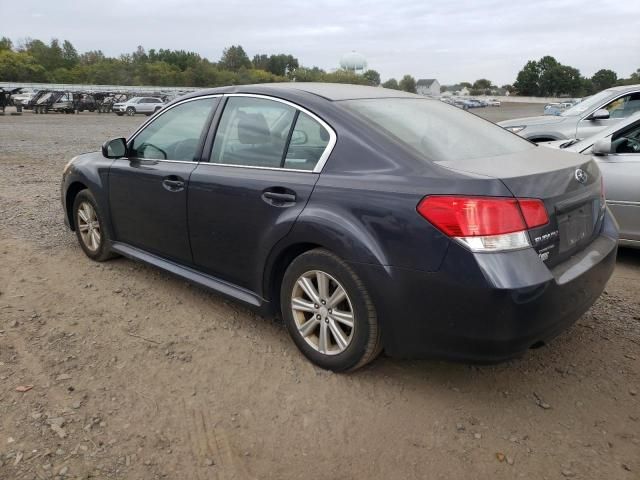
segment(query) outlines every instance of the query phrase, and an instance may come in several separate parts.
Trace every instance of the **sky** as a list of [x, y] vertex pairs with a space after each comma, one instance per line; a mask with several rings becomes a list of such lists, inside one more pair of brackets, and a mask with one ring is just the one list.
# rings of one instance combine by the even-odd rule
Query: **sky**
[[70, 40], [79, 51], [100, 50], [110, 56], [133, 51], [139, 44], [146, 48], [185, 49], [217, 61], [226, 46], [241, 44], [250, 57], [256, 54], [291, 53], [305, 66], [318, 66], [327, 70], [338, 68], [341, 55], [354, 50], [366, 56], [368, 67], [379, 71], [383, 80], [408, 73], [417, 78], [437, 78], [442, 85], [487, 78], [499, 85], [511, 83], [527, 61], [549, 55], [589, 76], [602, 68], [613, 69], [621, 77], [627, 77], [640, 67], [640, 0], [532, 0], [461, 0], [454, 2], [426, 0], [386, 1], [342, 0], [244, 0], [238, 1], [196, 0], [26, 0], [20, 2], [0, 0], [0, 11], [17, 21], [2, 21], [0, 36], [7, 36], [15, 42], [28, 37], [47, 41], [53, 38]]

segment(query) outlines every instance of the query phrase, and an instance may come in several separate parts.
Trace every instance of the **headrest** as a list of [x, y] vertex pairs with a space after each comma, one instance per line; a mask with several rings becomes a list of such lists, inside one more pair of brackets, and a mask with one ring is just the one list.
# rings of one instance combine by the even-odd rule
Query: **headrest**
[[252, 114], [241, 112], [238, 122], [238, 137], [241, 144], [264, 144], [270, 142], [270, 131], [267, 123], [263, 115], [259, 113]]

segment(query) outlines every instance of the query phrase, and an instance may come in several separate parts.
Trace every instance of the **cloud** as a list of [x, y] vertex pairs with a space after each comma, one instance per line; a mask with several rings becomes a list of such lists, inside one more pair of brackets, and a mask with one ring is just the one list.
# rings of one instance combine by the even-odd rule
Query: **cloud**
[[99, 49], [110, 55], [133, 51], [137, 46], [192, 50], [217, 61], [226, 45], [241, 44], [250, 55], [261, 53], [293, 53], [306, 67], [315, 65], [327, 69], [336, 68], [342, 54], [355, 49], [365, 55], [370, 68], [378, 70], [384, 79], [409, 73], [419, 78], [437, 78], [443, 83], [470, 81], [483, 77], [500, 84], [513, 82], [518, 71], [530, 59], [537, 59], [548, 54], [590, 76], [600, 68], [611, 68], [621, 76], [627, 76], [640, 67], [640, 31], [632, 20], [640, 14], [636, 0], [602, 0], [595, 2], [572, 0], [545, 0], [527, 3], [502, 0], [444, 2], [409, 0], [400, 2], [355, 0], [279, 1], [250, 0], [230, 1], [180, 0], [113, 0], [106, 4], [100, 0], [69, 1], [25, 0], [20, 9], [37, 13], [27, 23], [5, 22], [2, 33], [16, 40], [26, 37], [48, 40], [53, 37], [70, 40], [79, 51]]

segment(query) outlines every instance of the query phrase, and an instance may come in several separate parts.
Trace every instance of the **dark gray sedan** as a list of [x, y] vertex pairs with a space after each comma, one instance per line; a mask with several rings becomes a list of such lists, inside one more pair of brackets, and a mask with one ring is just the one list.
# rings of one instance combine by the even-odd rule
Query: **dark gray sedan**
[[590, 157], [538, 147], [486, 121], [438, 101], [383, 88], [331, 84], [289, 83], [283, 84], [236, 86], [195, 92], [164, 107], [128, 138], [107, 140], [101, 151], [79, 155], [65, 167], [61, 193], [67, 221], [87, 256], [99, 262], [117, 254], [145, 262], [269, 314], [281, 316], [300, 352], [320, 367], [338, 371], [353, 370], [374, 359], [384, 349], [389, 356], [423, 356], [487, 362], [513, 358], [549, 340], [578, 319], [597, 300], [615, 266], [618, 236], [615, 223], [605, 204], [598, 166]]
[[640, 248], [640, 112], [628, 119], [597, 134], [578, 141], [563, 141], [551, 142], [545, 145], [594, 156], [603, 174], [607, 203], [618, 222], [620, 227], [620, 244], [631, 247]]

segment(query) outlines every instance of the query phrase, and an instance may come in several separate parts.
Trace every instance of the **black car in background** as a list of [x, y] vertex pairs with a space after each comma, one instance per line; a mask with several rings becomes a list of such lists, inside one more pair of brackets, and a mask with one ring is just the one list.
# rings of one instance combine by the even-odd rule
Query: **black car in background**
[[337, 84], [291, 83], [227, 87], [201, 91], [174, 101], [140, 127], [131, 137], [107, 141], [100, 152], [78, 155], [66, 166], [61, 189], [67, 224], [77, 235], [82, 249], [92, 259], [102, 261], [119, 254], [151, 264], [265, 312], [281, 316], [299, 350], [318, 366], [339, 371], [354, 369], [372, 360], [383, 349], [391, 356], [423, 356], [489, 362], [512, 358], [552, 338], [582, 315], [600, 295], [614, 267], [617, 247], [617, 227], [606, 206], [599, 169], [591, 158], [537, 146], [493, 124], [445, 103], [393, 90]]

